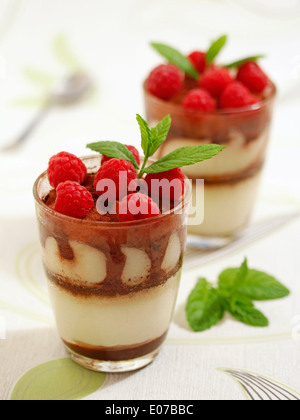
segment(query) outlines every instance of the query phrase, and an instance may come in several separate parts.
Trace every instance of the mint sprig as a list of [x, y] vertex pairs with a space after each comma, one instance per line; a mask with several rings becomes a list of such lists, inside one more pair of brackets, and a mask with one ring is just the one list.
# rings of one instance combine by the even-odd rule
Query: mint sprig
[[269, 326], [269, 321], [262, 312], [255, 308], [255, 306], [252, 300], [242, 295], [234, 295], [223, 301], [224, 307], [234, 318], [240, 322], [250, 326], [257, 327], [265, 327]]
[[255, 62], [263, 58], [265, 58], [265, 55], [259, 55], [255, 56], [252, 56], [236, 61], [226, 65], [224, 66], [229, 69], [233, 68], [237, 68], [250, 61], [255, 61]]
[[146, 163], [151, 154], [150, 153], [151, 140], [151, 131], [149, 126], [147, 122], [139, 115], [137, 115], [137, 120], [140, 128], [141, 136], [141, 144], [144, 154]]
[[144, 154], [144, 160], [141, 169], [137, 164], [131, 152], [121, 143], [109, 141], [103, 141], [88, 144], [87, 147], [92, 150], [105, 155], [111, 158], [123, 159], [132, 163], [139, 172], [137, 177], [141, 178], [146, 174], [153, 174], [165, 172], [174, 169], [195, 164], [212, 158], [221, 152], [226, 147], [216, 144], [193, 146], [180, 148], [147, 167], [148, 161], [157, 151], [167, 138], [172, 122], [170, 115], [168, 115], [154, 127], [150, 129], [148, 123], [137, 113], [137, 121], [139, 125], [141, 136], [141, 144]]
[[139, 123], [142, 137], [142, 144], [146, 145], [144, 150], [145, 156], [144, 163], [139, 174], [140, 179], [145, 173], [152, 174], [166, 172], [173, 169], [191, 165], [210, 159], [215, 156], [223, 150], [225, 146], [218, 145], [214, 144], [208, 145], [191, 146], [180, 148], [157, 161], [148, 167], [147, 168], [148, 159], [154, 155], [154, 154], [167, 138], [171, 124], [171, 119], [170, 114], [166, 117], [155, 127], [150, 130], [147, 122], [139, 115], [136, 116]]
[[198, 80], [199, 76], [200, 76], [188, 58], [184, 56], [181, 52], [174, 48], [168, 45], [160, 43], [151, 43], [151, 46], [161, 55], [168, 60], [168, 62], [173, 64], [196, 80]]
[[[175, 65], [180, 69], [193, 78], [197, 80], [199, 79], [200, 75], [195, 68], [189, 59], [178, 50], [168, 45], [161, 43], [151, 43], [151, 45], [157, 52], [171, 63]], [[228, 37], [227, 35], [223, 35], [213, 42], [209, 48], [206, 54], [207, 63], [212, 64], [216, 58], [220, 53], [227, 43]]]
[[205, 160], [210, 159], [220, 153], [226, 146], [222, 146], [214, 144], [206, 144], [208, 145], [191, 146], [183, 147], [178, 149], [162, 158], [144, 170], [145, 173], [152, 174], [166, 172], [176, 168], [188, 166]]
[[213, 63], [216, 58], [220, 53], [227, 43], [228, 37], [227, 35], [224, 35], [222, 36], [212, 43], [209, 49], [206, 54], [206, 59], [208, 62], [209, 63]]
[[256, 308], [253, 301], [263, 301], [284, 298], [290, 294], [289, 290], [274, 277], [261, 271], [250, 269], [246, 258], [240, 268], [230, 268], [225, 270], [220, 274], [217, 287], [210, 283], [206, 279], [200, 278], [195, 288], [191, 293], [187, 301], [186, 310], [187, 319], [191, 328], [197, 332], [204, 331], [214, 326], [223, 319], [225, 313], [228, 312], [238, 321], [250, 326], [259, 327], [265, 327], [269, 325], [269, 321], [263, 313]]
[[189, 296], [186, 311], [189, 324], [194, 331], [201, 332], [211, 328], [224, 318], [224, 307], [216, 289], [205, 279], [201, 278], [194, 289]]
[[102, 142], [91, 143], [87, 145], [87, 149], [88, 148], [103, 155], [107, 156], [111, 158], [122, 159], [131, 162], [138, 171], [139, 167], [131, 151], [128, 150], [124, 144], [118, 142], [112, 141], [100, 141]]
[[241, 281], [237, 282], [236, 279], [241, 270], [237, 268], [229, 268], [220, 274], [218, 283], [219, 289], [222, 294], [226, 294], [234, 292], [239, 293], [255, 301], [262, 301], [278, 299], [285, 297], [289, 294], [289, 290], [279, 282], [272, 276], [264, 272], [252, 269], [247, 269], [243, 276]]

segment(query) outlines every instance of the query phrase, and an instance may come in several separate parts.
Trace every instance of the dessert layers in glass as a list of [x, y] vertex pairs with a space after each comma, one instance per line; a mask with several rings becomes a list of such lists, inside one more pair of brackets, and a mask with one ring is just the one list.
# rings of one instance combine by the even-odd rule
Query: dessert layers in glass
[[[193, 181], [194, 198], [196, 199], [196, 180], [201, 178], [205, 180], [204, 207], [204, 222], [202, 223], [203, 212], [198, 212], [198, 223], [195, 219], [189, 228], [190, 233], [205, 236], [222, 237], [233, 236], [248, 224], [255, 202], [260, 184], [261, 176], [266, 156], [269, 139], [276, 88], [272, 83], [266, 90], [261, 101], [257, 104], [244, 108], [232, 110], [219, 110], [212, 112], [188, 111], [181, 106], [183, 97], [191, 88], [194, 81], [190, 80], [185, 89], [181, 91], [179, 95], [170, 101], [164, 101], [152, 95], [144, 88], [147, 119], [149, 124], [154, 125], [169, 113], [172, 119], [172, 126], [167, 140], [161, 149], [158, 158], [166, 155], [179, 147], [193, 145], [215, 143], [227, 146], [218, 157], [184, 169], [185, 174]], [[199, 193], [199, 209], [203, 206], [203, 196]], [[198, 187], [203, 188], [202, 184]]]
[[[67, 349], [76, 361], [89, 368], [108, 371], [121, 371], [135, 369], [150, 363], [158, 353], [166, 337], [172, 318], [177, 295], [187, 234], [188, 203], [191, 190], [187, 182], [186, 200], [167, 214], [149, 219], [134, 222], [120, 223], [116, 222], [114, 216], [100, 216], [95, 208], [85, 220], [74, 219], [60, 214], [52, 210], [53, 198], [46, 172], [38, 180], [35, 187], [36, 204], [39, 223], [43, 260], [49, 283], [49, 291], [60, 335]], [[100, 157], [84, 158], [89, 174], [96, 173], [100, 166]], [[93, 176], [89, 175], [86, 183], [87, 189], [93, 182]]]

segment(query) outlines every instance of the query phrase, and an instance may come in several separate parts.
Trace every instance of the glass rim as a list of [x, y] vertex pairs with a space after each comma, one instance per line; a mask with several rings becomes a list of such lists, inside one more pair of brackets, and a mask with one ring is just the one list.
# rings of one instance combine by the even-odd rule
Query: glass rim
[[239, 115], [244, 113], [248, 113], [252, 111], [258, 111], [270, 104], [273, 103], [277, 95], [277, 88], [274, 82], [270, 82], [271, 91], [269, 95], [264, 99], [259, 101], [259, 103], [240, 108], [233, 108], [224, 110], [220, 109], [213, 111], [185, 110], [182, 105], [164, 100], [155, 96], [148, 91], [146, 87], [147, 79], [146, 79], [143, 86], [144, 92], [145, 97], [149, 97], [153, 103], [158, 105], [167, 107], [170, 111], [183, 113], [188, 116], [214, 116]]
[[[165, 213], [149, 218], [140, 220], [124, 222], [115, 222], [97, 221], [81, 219], [76, 218], [62, 214], [51, 208], [44, 203], [43, 199], [39, 196], [38, 189], [39, 183], [43, 181], [44, 179], [48, 179], [46, 170], [38, 177], [34, 183], [33, 189], [33, 193], [35, 201], [46, 213], [62, 220], [65, 220], [71, 223], [94, 227], [102, 227], [117, 228], [137, 226], [154, 223], [159, 221], [167, 217], [171, 217], [173, 215], [179, 215], [184, 213], [178, 213], [179, 210], [184, 208], [189, 205], [191, 199], [192, 193], [192, 183], [186, 176], [186, 184], [188, 188], [185, 193], [183, 200], [175, 207], [171, 210]], [[95, 159], [98, 155], [88, 155], [88, 156], [79, 157], [83, 162], [90, 159]], [[99, 153], [99, 158], [102, 156]]]

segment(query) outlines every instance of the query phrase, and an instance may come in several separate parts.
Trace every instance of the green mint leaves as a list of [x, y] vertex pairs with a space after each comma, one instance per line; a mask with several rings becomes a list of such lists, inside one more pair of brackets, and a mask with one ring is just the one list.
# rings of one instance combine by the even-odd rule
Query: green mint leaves
[[211, 158], [215, 156], [223, 150], [226, 146], [214, 145], [216, 144], [193, 146], [180, 148], [152, 164], [148, 167], [146, 167], [149, 158], [154, 155], [157, 150], [165, 142], [171, 126], [171, 118], [169, 115], [162, 120], [157, 126], [151, 129], [146, 121], [139, 115], [136, 116], [140, 127], [142, 140], [142, 146], [145, 157], [144, 163], [139, 175], [140, 179], [145, 173], [152, 174], [166, 172], [173, 169], [191, 165]]
[[226, 147], [214, 144], [185, 147], [178, 149], [147, 167], [148, 161], [157, 151], [167, 138], [172, 122], [170, 115], [168, 115], [153, 128], [151, 129], [146, 121], [139, 115], [137, 115], [137, 121], [139, 125], [141, 136], [141, 144], [144, 154], [144, 161], [141, 169], [137, 164], [131, 152], [121, 143], [110, 141], [104, 141], [88, 144], [87, 147], [93, 151], [103, 154], [111, 158], [122, 159], [131, 162], [139, 172], [138, 177], [142, 178], [144, 174], [152, 174], [166, 172], [173, 169], [195, 164], [212, 158], [221, 152]]
[[[196, 70], [190, 60], [179, 51], [176, 49], [168, 45], [160, 43], [151, 43], [151, 46], [162, 56], [170, 63], [175, 65], [184, 72], [193, 78], [198, 80], [200, 75]], [[224, 35], [212, 43], [206, 54], [207, 62], [210, 64], [212, 64], [221, 51], [225, 46], [228, 39], [227, 35]]]
[[207, 58], [208, 63], [213, 63], [216, 58], [227, 43], [228, 37], [227, 35], [223, 35], [225, 36], [221, 36], [220, 38], [213, 42], [208, 51], [206, 55], [206, 60]]
[[225, 312], [229, 312], [236, 320], [250, 326], [259, 327], [265, 327], [269, 325], [269, 321], [262, 312], [255, 308], [253, 301], [261, 301], [279, 299], [288, 296], [290, 293], [288, 289], [272, 276], [266, 273], [256, 270], [249, 269], [246, 259], [240, 268], [231, 268], [223, 271], [220, 275], [217, 287], [215, 287], [205, 279], [200, 278], [195, 288], [191, 293], [187, 301], [186, 310], [187, 319], [191, 328], [197, 332], [202, 332], [214, 326], [223, 319]]
[[178, 149], [162, 158], [144, 170], [145, 173], [152, 174], [164, 172], [177, 168], [192, 165], [196, 163], [201, 162], [205, 160], [210, 159], [220, 153], [226, 146], [222, 146], [214, 144], [207, 144], [209, 145], [204, 145], [183, 147]]
[[265, 58], [265, 55], [256, 55], [258, 56], [253, 56], [242, 59], [234, 62], [224, 66], [229, 69], [234, 68], [238, 68], [244, 64], [250, 61], [255, 61], [255, 62], [259, 60], [260, 59]]
[[103, 142], [92, 143], [87, 145], [87, 148], [91, 149], [91, 150], [112, 158], [121, 159], [131, 162], [138, 171], [139, 167], [133, 156], [132, 152], [127, 149], [126, 146], [121, 143], [112, 141], [101, 141]]
[[186, 73], [197, 80], [199, 78], [199, 74], [195, 69], [190, 60], [177, 50], [167, 45], [159, 43], [151, 43], [151, 46], [161, 55], [168, 60], [168, 62], [173, 64]]
[[[181, 52], [174, 48], [165, 44], [159, 43], [151, 43], [151, 45], [157, 52], [171, 63], [175, 65], [180, 69], [193, 78], [197, 80], [199, 79], [200, 75], [196, 70], [193, 65], [188, 58], [184, 56]], [[228, 35], [224, 35], [213, 41], [206, 54], [206, 59], [208, 64], [213, 64], [217, 57], [227, 44], [228, 40]], [[254, 56], [251, 56], [231, 63], [224, 66], [225, 68], [232, 69], [238, 68], [244, 64], [250, 61], [257, 61], [265, 57], [265, 55], [258, 55]]]
[[195, 288], [191, 293], [189, 297], [186, 309], [187, 319], [192, 329], [198, 332], [207, 330], [214, 326], [224, 318], [224, 307], [217, 291], [206, 279], [202, 278], [198, 282]]

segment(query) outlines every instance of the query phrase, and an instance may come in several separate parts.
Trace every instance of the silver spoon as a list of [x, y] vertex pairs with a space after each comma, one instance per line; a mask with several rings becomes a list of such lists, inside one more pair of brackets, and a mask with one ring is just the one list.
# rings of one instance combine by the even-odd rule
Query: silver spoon
[[38, 114], [17, 139], [11, 144], [1, 149], [2, 152], [12, 151], [16, 149], [20, 146], [27, 140], [29, 136], [47, 114], [54, 106], [67, 106], [79, 101], [92, 89], [92, 81], [85, 73], [77, 73], [67, 77], [57, 84], [47, 98], [42, 108]]

